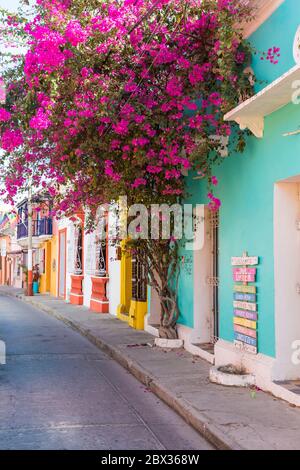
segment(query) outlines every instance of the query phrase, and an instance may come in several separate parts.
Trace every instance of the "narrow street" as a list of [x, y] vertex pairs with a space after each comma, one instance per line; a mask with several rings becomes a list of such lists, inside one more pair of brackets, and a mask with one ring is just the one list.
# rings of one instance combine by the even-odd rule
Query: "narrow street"
[[109, 450], [126, 449], [167, 450], [177, 449], [213, 449], [210, 445], [178, 416], [127, 372], [83, 337], [57, 320], [15, 299], [0, 296], [0, 339], [5, 341], [7, 350], [7, 365], [0, 365], [0, 449], [102, 449]]

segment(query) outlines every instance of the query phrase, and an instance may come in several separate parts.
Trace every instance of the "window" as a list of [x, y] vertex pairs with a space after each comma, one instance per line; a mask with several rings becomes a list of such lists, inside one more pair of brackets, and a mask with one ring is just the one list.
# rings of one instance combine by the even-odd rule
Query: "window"
[[44, 274], [45, 272], [45, 249], [40, 249], [39, 258], [39, 268], [40, 274]]
[[81, 226], [80, 225], [76, 227], [75, 228], [75, 260], [74, 273], [78, 275], [82, 274], [83, 268], [83, 231]]
[[106, 213], [100, 216], [97, 226], [96, 241], [95, 240], [96, 248], [96, 270], [95, 274], [98, 276], [105, 277], [108, 271], [108, 214]]
[[147, 299], [147, 279], [145, 271], [145, 267], [141, 261], [141, 256], [136, 249], [135, 252], [132, 256], [132, 298], [133, 300], [145, 302]]

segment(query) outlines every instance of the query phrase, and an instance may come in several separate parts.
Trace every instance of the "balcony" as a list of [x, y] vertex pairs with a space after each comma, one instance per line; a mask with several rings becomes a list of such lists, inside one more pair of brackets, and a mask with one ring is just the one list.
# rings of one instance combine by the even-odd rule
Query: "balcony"
[[[53, 233], [52, 218], [46, 217], [38, 220], [32, 220], [32, 230], [33, 242], [41, 243], [41, 242], [45, 241], [51, 237]], [[28, 219], [27, 221], [18, 223], [17, 228], [17, 241], [21, 241], [28, 238]]]

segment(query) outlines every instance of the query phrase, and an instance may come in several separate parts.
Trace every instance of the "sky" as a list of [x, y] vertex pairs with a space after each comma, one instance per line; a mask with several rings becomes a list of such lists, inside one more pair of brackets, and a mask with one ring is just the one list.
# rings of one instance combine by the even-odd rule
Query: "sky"
[[19, 4], [19, 0], [0, 0], [0, 7], [5, 8], [9, 10], [14, 11], [16, 10]]

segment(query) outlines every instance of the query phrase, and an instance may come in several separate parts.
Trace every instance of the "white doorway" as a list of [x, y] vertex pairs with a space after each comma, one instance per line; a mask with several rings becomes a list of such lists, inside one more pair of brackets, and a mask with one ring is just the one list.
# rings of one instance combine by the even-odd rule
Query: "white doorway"
[[58, 284], [58, 296], [61, 298], [65, 299], [66, 297], [66, 229], [64, 229], [59, 231], [59, 257]]
[[276, 359], [273, 372], [273, 379], [279, 381], [300, 379], [300, 353], [298, 356], [299, 359], [297, 364], [294, 346], [300, 343], [300, 174], [299, 177], [293, 178], [276, 184], [274, 191], [274, 263], [275, 285], [275, 331]]
[[211, 212], [208, 207], [205, 207], [204, 216], [204, 244], [202, 249], [194, 252], [194, 325], [193, 344], [203, 350], [210, 355], [214, 355], [214, 345], [218, 338], [219, 334], [219, 265], [219, 214], [215, 212]]

